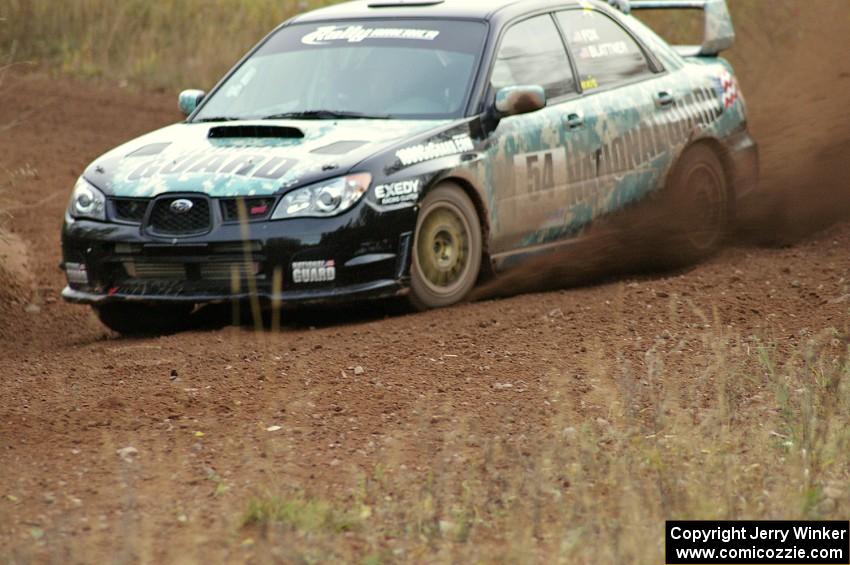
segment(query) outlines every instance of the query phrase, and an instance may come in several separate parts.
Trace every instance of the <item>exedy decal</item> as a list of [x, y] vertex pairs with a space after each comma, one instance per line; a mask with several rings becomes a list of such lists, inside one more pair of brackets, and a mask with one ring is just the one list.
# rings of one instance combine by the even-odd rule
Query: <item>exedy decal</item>
[[451, 140], [418, 145], [399, 150], [396, 155], [403, 165], [407, 166], [439, 158], [466, 152], [474, 150], [474, 143], [468, 134], [455, 135]]
[[365, 28], [359, 25], [342, 28], [332, 25], [320, 27], [302, 38], [302, 43], [308, 45], [323, 45], [337, 41], [352, 43], [359, 43], [369, 39], [434, 41], [441, 33], [436, 30], [401, 28]]
[[375, 188], [375, 195], [380, 205], [390, 205], [408, 202], [414, 202], [418, 199], [421, 183], [419, 179], [380, 185]]

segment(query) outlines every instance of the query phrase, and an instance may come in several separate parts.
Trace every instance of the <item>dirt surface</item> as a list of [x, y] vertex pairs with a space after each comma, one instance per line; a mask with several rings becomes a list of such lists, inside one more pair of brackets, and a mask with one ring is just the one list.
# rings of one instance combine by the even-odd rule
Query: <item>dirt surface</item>
[[[7, 269], [0, 272], [0, 354], [4, 360], [0, 390], [0, 551], [20, 561], [79, 559], [219, 560], [243, 557], [233, 535], [242, 501], [258, 489], [290, 481], [319, 494], [352, 488], [353, 471], [372, 469], [390, 453], [411, 469], [427, 469], [461, 418], [483, 436], [500, 436], [515, 441], [550, 424], [551, 375], [564, 375], [570, 396], [568, 414], [576, 424], [607, 412], [577, 368], [587, 364], [598, 342], [616, 346], [618, 356], [640, 373], [645, 369], [647, 345], [663, 334], [687, 335], [694, 328], [715, 323], [746, 335], [767, 335], [792, 349], [809, 329], [847, 328], [850, 287], [850, 224], [840, 222], [847, 205], [850, 144], [850, 61], [831, 52], [850, 21], [843, 12], [831, 18], [800, 17], [802, 50], [791, 49], [782, 60], [783, 78], [751, 83], [741, 70], [755, 133], [763, 147], [766, 187], [779, 192], [781, 203], [759, 227], [759, 235], [787, 235], [798, 241], [793, 247], [767, 248], [742, 244], [687, 272], [626, 278], [580, 287], [478, 302], [428, 314], [388, 316], [369, 308], [286, 318], [281, 332], [256, 334], [248, 327], [208, 327], [157, 339], [120, 339], [102, 327], [86, 309], [61, 302], [59, 227], [69, 191], [84, 166], [112, 145], [178, 119], [174, 96], [135, 93], [34, 74], [13, 76], [0, 94], [0, 124], [21, 122], [0, 134], [0, 163], [8, 170], [31, 167], [8, 191], [11, 232], [26, 245], [35, 282], [29, 294]], [[212, 496], [211, 476], [224, 476], [231, 486], [226, 496]], [[744, 65], [754, 68], [775, 58], [754, 54]], [[675, 369], [677, 357], [665, 361]]]

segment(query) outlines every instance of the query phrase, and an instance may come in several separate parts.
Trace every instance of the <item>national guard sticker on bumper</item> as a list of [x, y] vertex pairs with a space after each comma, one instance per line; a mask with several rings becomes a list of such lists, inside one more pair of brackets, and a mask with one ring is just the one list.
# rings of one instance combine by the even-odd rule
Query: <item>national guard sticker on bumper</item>
[[294, 284], [307, 284], [314, 283], [333, 282], [336, 277], [335, 260], [322, 260], [318, 261], [292, 262], [292, 276]]

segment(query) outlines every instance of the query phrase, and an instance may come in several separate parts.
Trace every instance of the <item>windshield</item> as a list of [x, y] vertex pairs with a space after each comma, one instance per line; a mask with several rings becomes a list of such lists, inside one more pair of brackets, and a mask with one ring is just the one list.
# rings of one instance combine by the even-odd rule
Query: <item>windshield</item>
[[194, 121], [296, 118], [303, 119], [377, 118], [414, 119], [444, 119], [462, 116], [486, 34], [486, 26], [481, 22], [434, 20], [398, 20], [394, 19], [303, 24], [288, 26], [277, 32], [208, 99]]

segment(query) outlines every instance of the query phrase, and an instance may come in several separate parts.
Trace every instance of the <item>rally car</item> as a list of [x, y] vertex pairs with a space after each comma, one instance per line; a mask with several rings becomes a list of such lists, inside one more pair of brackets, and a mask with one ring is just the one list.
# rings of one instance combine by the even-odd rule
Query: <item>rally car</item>
[[[748, 133], [744, 99], [729, 64], [717, 55], [732, 45], [734, 34], [725, 0], [368, 0], [340, 4], [295, 17], [279, 26], [235, 66], [209, 94], [191, 89], [178, 97], [185, 121], [138, 138], [96, 159], [78, 180], [68, 205], [62, 235], [65, 300], [92, 305], [105, 325], [124, 333], [167, 330], [202, 303], [253, 299], [276, 305], [407, 295], [418, 309], [445, 307], [463, 300], [479, 280], [526, 259], [576, 243], [594, 222], [643, 201], [676, 202], [666, 221], [687, 255], [701, 256], [715, 248], [734, 219], [735, 202], [754, 187], [758, 169], [757, 145]], [[631, 13], [646, 8], [704, 9], [705, 35], [702, 45], [671, 47]]]

